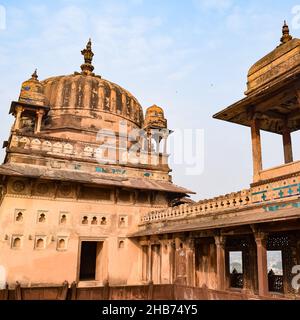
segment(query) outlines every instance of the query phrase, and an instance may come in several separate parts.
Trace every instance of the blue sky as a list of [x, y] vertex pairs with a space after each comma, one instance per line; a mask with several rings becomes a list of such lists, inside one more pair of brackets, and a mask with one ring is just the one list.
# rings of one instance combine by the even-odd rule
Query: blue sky
[[[292, 10], [295, 5], [300, 5], [300, 1], [278, 1], [196, 0], [175, 1], [167, 0], [109, 0], [87, 1], [83, 0], [39, 1], [6, 1], [0, 0], [0, 4], [6, 9], [6, 30], [0, 30], [0, 66], [1, 70], [0, 85], [1, 118], [0, 139], [6, 140], [13, 120], [8, 114], [10, 102], [18, 98], [21, 82], [28, 78], [36, 66], [41, 80], [54, 75], [69, 74], [79, 70], [82, 59], [80, 52], [90, 36], [93, 41], [95, 71], [103, 77], [119, 84], [133, 93], [145, 108], [155, 103], [164, 108], [171, 128], [176, 130], [185, 128], [204, 129], [205, 134], [204, 173], [198, 176], [186, 176], [184, 165], [173, 165], [174, 182], [197, 191], [197, 200], [248, 188], [252, 178], [250, 132], [248, 128], [213, 120], [212, 115], [243, 97], [246, 86], [246, 74], [251, 65], [278, 45], [284, 18], [289, 22], [292, 35], [300, 38], [300, 30], [293, 25], [294, 17]], [[263, 152], [265, 168], [283, 163], [281, 137], [263, 134]], [[296, 159], [300, 159], [299, 134], [293, 136]]]

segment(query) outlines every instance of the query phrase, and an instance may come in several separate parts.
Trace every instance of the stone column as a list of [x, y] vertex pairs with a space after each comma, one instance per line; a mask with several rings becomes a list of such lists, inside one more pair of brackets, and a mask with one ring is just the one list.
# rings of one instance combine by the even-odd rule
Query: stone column
[[141, 241], [140, 243], [141, 255], [140, 264], [141, 262], [140, 274], [140, 278], [143, 283], [147, 282], [148, 278], [148, 273], [149, 265], [148, 267], [149, 259], [149, 246], [148, 241]]
[[251, 129], [252, 143], [253, 164], [253, 171], [254, 181], [258, 181], [259, 179], [259, 174], [262, 169], [262, 153], [261, 146], [260, 125], [260, 120], [256, 118], [255, 117], [252, 121]]
[[283, 131], [283, 141], [284, 155], [285, 163], [287, 164], [293, 162], [293, 158], [292, 143], [290, 130], [286, 127], [285, 127]]
[[215, 236], [215, 241], [217, 257], [217, 282], [218, 290], [224, 291], [226, 286], [226, 275], [225, 256], [225, 237], [223, 236]]
[[23, 107], [19, 106], [17, 106], [15, 110], [16, 110], [16, 118], [14, 128], [14, 130], [19, 130], [20, 128], [20, 123], [22, 112], [24, 111]]
[[148, 282], [152, 282], [152, 247], [151, 243], [149, 243], [148, 252], [148, 276], [147, 278]]
[[186, 251], [187, 259], [187, 285], [190, 286], [194, 287], [196, 286], [195, 279], [195, 271], [196, 273], [195, 266], [195, 240], [192, 238], [188, 240], [186, 245], [187, 247]]
[[267, 259], [266, 238], [266, 234], [261, 232], [257, 232], [253, 235], [255, 235], [255, 239], [257, 248], [257, 257], [258, 279], [258, 285], [259, 295], [262, 296], [266, 296], [268, 293], [268, 278], [267, 263]]
[[35, 134], [36, 134], [40, 133], [41, 129], [42, 119], [44, 115], [44, 111], [43, 110], [39, 110], [38, 112], [37, 110], [36, 116], [37, 114], [35, 129]]
[[176, 250], [175, 257], [175, 284], [183, 285], [187, 285], [187, 259], [186, 254], [187, 254], [183, 239], [179, 238], [181, 237], [176, 237], [175, 240], [175, 246]]

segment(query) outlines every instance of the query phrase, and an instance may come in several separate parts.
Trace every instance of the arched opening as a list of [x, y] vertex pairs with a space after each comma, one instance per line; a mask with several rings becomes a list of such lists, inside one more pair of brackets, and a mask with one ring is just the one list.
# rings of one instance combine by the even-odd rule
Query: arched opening
[[60, 239], [58, 243], [58, 249], [65, 249], [66, 245], [66, 243], [65, 239]]
[[22, 222], [23, 220], [23, 213], [21, 212], [19, 212], [16, 217], [16, 221], [18, 222]]
[[101, 221], [101, 225], [106, 225], [107, 224], [107, 220], [106, 217], [102, 217]]
[[60, 220], [60, 224], [66, 224], [67, 220], [67, 218], [65, 214], [63, 215], [62, 215]]
[[13, 248], [20, 248], [21, 246], [21, 239], [18, 237], [16, 237], [13, 241], [13, 245], [12, 243]]
[[98, 220], [97, 217], [93, 217], [91, 224], [93, 225], [97, 225], [98, 224]]
[[46, 220], [46, 216], [43, 212], [42, 214], [40, 214], [39, 218], [38, 222], [39, 220], [39, 223], [44, 223]]
[[86, 216], [84, 216], [82, 222], [83, 225], [87, 225], [88, 223], [88, 217]]
[[123, 249], [125, 247], [125, 243], [122, 239], [120, 242], [119, 240], [119, 249]]
[[125, 217], [120, 217], [120, 227], [122, 227], [126, 226], [126, 221]]
[[36, 248], [39, 249], [43, 249], [44, 247], [44, 239], [40, 238], [39, 238], [36, 243]]

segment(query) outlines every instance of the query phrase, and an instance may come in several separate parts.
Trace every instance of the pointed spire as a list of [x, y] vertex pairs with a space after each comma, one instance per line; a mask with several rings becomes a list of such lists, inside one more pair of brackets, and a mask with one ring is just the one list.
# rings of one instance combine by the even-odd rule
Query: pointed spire
[[84, 57], [84, 63], [85, 64], [81, 65], [82, 73], [87, 75], [92, 73], [94, 69], [94, 67], [92, 64], [92, 62], [94, 54], [92, 50], [92, 43], [90, 38], [85, 49], [81, 51], [81, 53]]
[[35, 68], [35, 70], [31, 77], [32, 77], [33, 80], [38, 80], [37, 68], [36, 70]]
[[291, 35], [290, 36], [289, 28], [285, 20], [284, 23], [282, 30], [282, 33], [283, 35], [281, 39], [281, 43], [284, 44], [288, 42], [293, 39]]

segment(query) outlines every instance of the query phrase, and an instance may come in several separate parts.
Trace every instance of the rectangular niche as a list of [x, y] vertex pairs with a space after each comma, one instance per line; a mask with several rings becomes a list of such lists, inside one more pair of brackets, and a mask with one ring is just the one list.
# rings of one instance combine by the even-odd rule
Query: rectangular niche
[[111, 201], [112, 190], [110, 189], [100, 188], [96, 188], [83, 186], [81, 189], [81, 196], [79, 196], [83, 199], [90, 200], [94, 200]]
[[149, 193], [144, 191], [140, 191], [138, 192], [137, 201], [138, 203], [149, 204]]
[[132, 202], [132, 192], [131, 192], [127, 190], [120, 190], [118, 196], [118, 200], [121, 202]]

